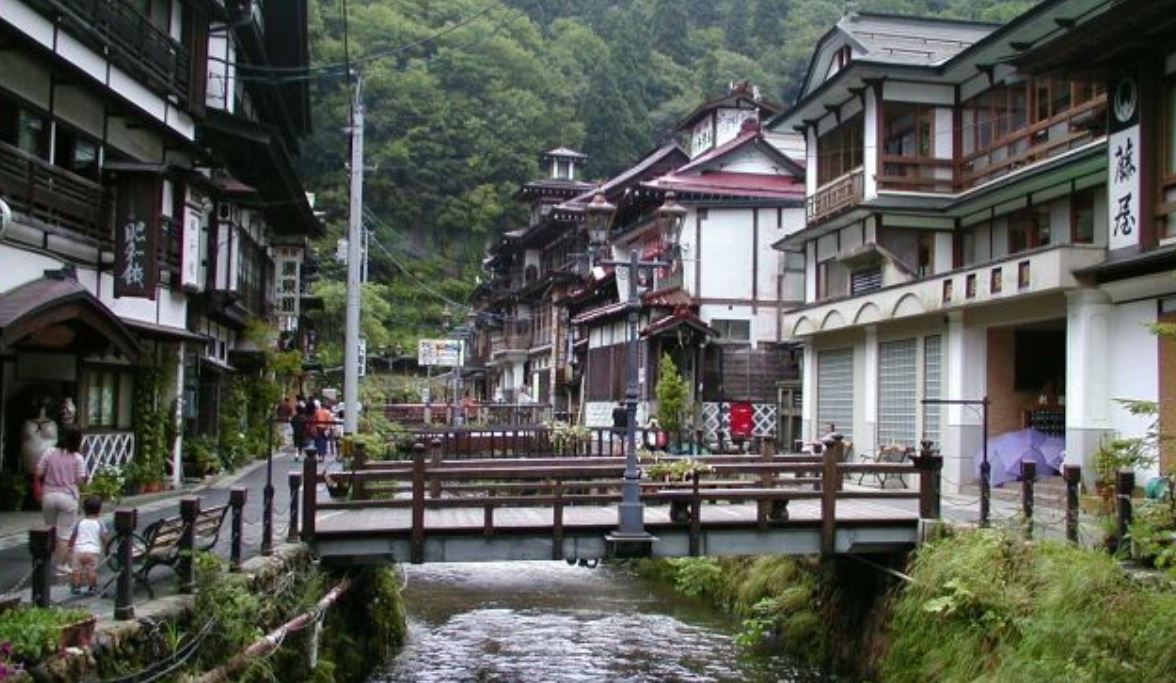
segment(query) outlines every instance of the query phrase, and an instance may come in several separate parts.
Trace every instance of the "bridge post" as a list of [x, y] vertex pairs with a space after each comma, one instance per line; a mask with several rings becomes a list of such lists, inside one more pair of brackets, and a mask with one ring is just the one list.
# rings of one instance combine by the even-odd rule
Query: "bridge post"
[[137, 508], [117, 508], [114, 514], [114, 524], [116, 535], [116, 554], [118, 566], [118, 574], [115, 580], [114, 618], [123, 621], [135, 618], [132, 598], [133, 562], [133, 535], [137, 522]]
[[183, 594], [189, 594], [193, 592], [195, 586], [194, 563], [194, 556], [196, 537], [196, 523], [201, 511], [201, 501], [199, 497], [189, 496], [180, 499], [180, 515], [184, 524], [178, 544], [179, 559], [176, 565], [176, 572], [179, 578], [179, 592]]
[[1117, 539], [1120, 548], [1126, 538], [1133, 518], [1133, 510], [1131, 496], [1134, 489], [1134, 471], [1123, 469], [1117, 472], [1116, 487]]
[[1066, 486], [1065, 532], [1067, 541], [1077, 544], [1079, 537], [1079, 528], [1078, 524], [1079, 514], [1079, 487], [1081, 480], [1081, 466], [1066, 464], [1063, 468], [1063, 476]]
[[701, 509], [702, 503], [700, 493], [700, 473], [696, 470], [692, 472], [692, 487], [691, 510], [689, 532], [689, 552], [690, 556], [695, 557], [701, 555]]
[[[757, 526], [761, 531], [766, 529], [771, 507], [775, 504], [774, 500], [761, 499], [757, 503]], [[765, 467], [771, 463], [775, 455], [775, 441], [770, 437], [764, 437], [761, 442], [761, 457], [764, 461]], [[765, 489], [773, 488], [773, 474], [766, 469], [760, 472], [760, 486]]]
[[941, 476], [943, 461], [941, 454], [936, 450], [932, 448], [933, 442], [923, 439], [918, 457], [912, 458], [912, 462], [919, 471], [920, 482], [919, 496], [920, 519], [939, 519], [941, 515]]
[[[366, 446], [362, 443], [355, 442], [352, 447], [353, 451], [352, 472], [359, 472], [365, 469], [367, 462]], [[354, 500], [367, 500], [366, 487], [366, 482], [361, 478], [353, 478], [351, 485], [352, 495]]]
[[[431, 463], [435, 469], [439, 466], [442, 460], [442, 441], [438, 438], [434, 438], [431, 442]], [[435, 499], [440, 497], [441, 493], [441, 481], [435, 478], [430, 484], [430, 497]]]
[[830, 557], [835, 553], [836, 529], [836, 496], [841, 487], [839, 465], [843, 457], [845, 448], [842, 435], [833, 433], [830, 438], [830, 442], [823, 451], [823, 460], [821, 490], [821, 554], [825, 557]]
[[553, 510], [553, 537], [552, 560], [563, 560], [564, 516], [563, 488], [561, 479], [555, 480], [554, 492], [555, 500]]
[[425, 532], [424, 528], [425, 506], [425, 485], [426, 473], [425, 446], [421, 443], [414, 444], [412, 479], [412, 521], [410, 541], [410, 561], [416, 565], [424, 562], [424, 548]]
[[1021, 461], [1021, 482], [1022, 512], [1024, 519], [1024, 527], [1023, 532], [1026, 539], [1032, 539], [1034, 508], [1034, 488], [1036, 476], [1036, 462], [1025, 460]]
[[53, 558], [56, 546], [56, 532], [54, 526], [31, 528], [28, 533], [28, 546], [32, 560], [31, 583], [32, 603], [38, 607], [49, 607], [51, 603], [51, 589], [55, 570]]
[[301, 486], [302, 476], [299, 472], [291, 472], [288, 474], [289, 496], [289, 521], [287, 539], [287, 543], [293, 543], [298, 541], [299, 537], [299, 525], [298, 521], [299, 501], [299, 490]]
[[318, 482], [317, 463], [317, 451], [313, 448], [307, 448], [303, 464], [302, 483], [302, 517], [301, 538], [304, 543], [313, 543], [316, 528], [317, 486]]
[[241, 560], [243, 533], [243, 509], [246, 503], [247, 489], [243, 487], [235, 487], [230, 490], [229, 502], [231, 514], [230, 572], [239, 572], [241, 568]]

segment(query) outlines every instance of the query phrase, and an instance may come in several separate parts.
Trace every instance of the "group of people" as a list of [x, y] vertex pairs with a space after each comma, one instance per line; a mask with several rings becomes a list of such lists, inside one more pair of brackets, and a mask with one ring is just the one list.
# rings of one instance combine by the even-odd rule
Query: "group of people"
[[307, 398], [300, 394], [295, 397], [285, 395], [276, 409], [277, 418], [283, 426], [283, 442], [293, 448], [295, 460], [301, 459], [308, 446], [313, 445], [320, 459], [330, 455], [338, 456], [344, 406], [323, 397]]
[[[54, 528], [56, 540], [54, 559], [59, 574], [71, 576], [71, 593], [80, 594], [84, 583], [90, 593], [97, 592], [98, 567], [109, 533], [100, 518], [102, 510], [102, 499], [95, 495], [89, 495], [82, 499], [80, 488], [88, 479], [86, 464], [81, 452], [82, 431], [74, 424], [65, 424], [60, 430], [57, 446], [45, 450], [36, 467], [34, 476], [41, 486], [41, 505], [45, 524]], [[84, 516], [78, 520], [79, 505]]]

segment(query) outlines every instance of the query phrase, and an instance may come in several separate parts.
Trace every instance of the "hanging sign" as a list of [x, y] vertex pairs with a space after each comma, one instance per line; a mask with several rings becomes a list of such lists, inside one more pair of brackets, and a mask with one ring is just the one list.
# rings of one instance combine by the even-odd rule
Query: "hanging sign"
[[203, 218], [203, 211], [191, 205], [185, 204], [182, 220], [181, 282], [181, 286], [187, 291], [199, 291], [201, 287], [199, 272], [201, 259], [200, 246], [200, 240]]
[[158, 276], [158, 265], [157, 238], [159, 230], [159, 205], [161, 197], [161, 177], [146, 175], [127, 175], [122, 178], [118, 186], [118, 198], [116, 216], [114, 284], [114, 297], [134, 297], [154, 299]]
[[1110, 251], [1139, 245], [1141, 195], [1142, 189], [1140, 174], [1140, 134], [1138, 81], [1134, 73], [1127, 73], [1113, 79], [1109, 93], [1111, 100], [1110, 123], [1108, 143], [1108, 219], [1109, 235], [1108, 246]]

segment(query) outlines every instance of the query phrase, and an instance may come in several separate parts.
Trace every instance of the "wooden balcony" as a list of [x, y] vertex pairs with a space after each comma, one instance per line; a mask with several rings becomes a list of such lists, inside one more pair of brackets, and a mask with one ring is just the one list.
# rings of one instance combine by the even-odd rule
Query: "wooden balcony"
[[10, 145], [0, 142], [0, 193], [14, 209], [51, 226], [55, 226], [89, 239], [101, 247], [110, 248], [113, 242], [108, 217], [107, 205], [102, 186], [95, 182], [60, 168]]
[[955, 163], [950, 159], [914, 158], [892, 155], [882, 155], [881, 160], [881, 172], [877, 177], [879, 190], [949, 193], [953, 192], [955, 183]]
[[27, 0], [47, 16], [53, 16], [65, 30], [99, 54], [108, 55], [113, 63], [141, 80], [143, 84], [158, 94], [176, 96], [181, 103], [187, 104], [193, 96], [193, 65], [190, 50], [137, 11], [129, 0]]
[[863, 169], [859, 167], [851, 172], [820, 187], [814, 195], [808, 198], [806, 205], [806, 219], [810, 223], [829, 217], [862, 201], [863, 197]]
[[1008, 133], [985, 149], [961, 156], [956, 169], [956, 189], [961, 192], [1016, 171], [1022, 167], [1065, 152], [1103, 137], [1106, 132], [1107, 97], [1104, 93], [1050, 118]]

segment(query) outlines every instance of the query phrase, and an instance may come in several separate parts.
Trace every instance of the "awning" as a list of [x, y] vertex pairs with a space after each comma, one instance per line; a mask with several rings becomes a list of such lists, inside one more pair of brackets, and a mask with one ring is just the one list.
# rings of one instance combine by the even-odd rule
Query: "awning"
[[121, 355], [134, 360], [141, 354], [141, 347], [124, 323], [106, 306], [73, 278], [72, 273], [65, 271], [47, 271], [45, 277], [26, 283], [0, 295], [0, 348], [7, 350], [17, 348], [48, 349], [81, 353], [93, 353], [111, 346]]
[[678, 310], [671, 315], [657, 320], [648, 325], [641, 333], [641, 337], [654, 337], [674, 332], [685, 327], [704, 336], [710, 336], [715, 337], [719, 336], [718, 331], [711, 327], [696, 314], [688, 310]]
[[124, 324], [134, 332], [144, 337], [169, 341], [187, 341], [203, 343], [209, 340], [207, 336], [185, 329], [144, 321], [124, 319]]

